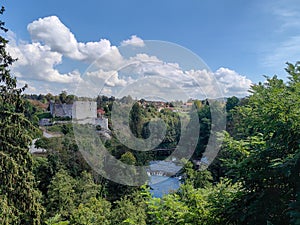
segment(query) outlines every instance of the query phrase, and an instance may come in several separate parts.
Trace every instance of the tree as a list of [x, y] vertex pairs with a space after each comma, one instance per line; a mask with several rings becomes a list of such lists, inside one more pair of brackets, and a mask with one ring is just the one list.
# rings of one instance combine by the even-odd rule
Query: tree
[[70, 224], [69, 221], [63, 220], [60, 214], [56, 214], [55, 216], [50, 218], [45, 221], [45, 224], [48, 225], [68, 225]]
[[67, 92], [66, 91], [62, 91], [59, 95], [59, 101], [61, 104], [66, 103], [67, 96]]
[[35, 157], [33, 163], [33, 171], [35, 178], [38, 183], [37, 187], [42, 193], [44, 195], [47, 193], [48, 187], [52, 178], [53, 174], [53, 172], [51, 168], [48, 160], [44, 157]]
[[134, 156], [134, 155], [130, 152], [129, 151], [125, 153], [121, 156], [120, 161], [129, 165], [134, 165], [136, 164], [136, 160]]
[[[4, 207], [1, 213], [2, 221], [7, 221], [4, 223], [17, 224], [40, 224], [40, 218], [43, 212], [43, 208], [40, 203], [40, 196], [35, 188], [35, 183], [32, 171], [32, 159], [28, 149], [32, 139], [37, 130], [24, 115], [24, 100], [22, 94], [26, 87], [21, 88], [17, 88], [17, 82], [16, 78], [11, 76], [9, 68], [15, 60], [6, 51], [6, 46], [8, 41], [0, 35], [0, 124], [0, 191], [1, 203]], [[8, 30], [4, 26], [4, 22], [0, 21], [0, 29], [5, 32]], [[1, 7], [0, 14], [4, 13], [4, 7]]]
[[224, 140], [227, 142], [226, 151], [229, 151], [234, 157], [225, 160], [225, 163], [229, 161], [226, 165], [228, 168], [227, 175], [235, 178], [243, 183], [246, 190], [237, 207], [233, 207], [232, 215], [238, 218], [239, 224], [295, 224], [299, 215], [295, 209], [295, 206], [299, 205], [300, 181], [299, 175], [300, 165], [300, 110], [299, 112], [300, 100], [299, 96], [300, 90], [300, 61], [294, 65], [289, 63], [287, 69], [289, 82], [285, 83], [280, 79], [275, 76], [272, 78], [266, 77], [266, 82], [252, 86], [251, 90], [252, 94], [249, 98], [246, 104], [236, 107], [234, 117], [239, 123], [235, 124], [237, 132], [235, 135], [235, 140]]
[[75, 189], [74, 191], [75, 185], [75, 181], [65, 170], [61, 169], [56, 173], [51, 182], [48, 188], [47, 198], [48, 196], [47, 213], [51, 216], [56, 216], [54, 215], [59, 214], [64, 218], [69, 218], [71, 214], [75, 207], [75, 203], [74, 202], [76, 198]]
[[136, 137], [140, 138], [141, 136], [142, 129], [144, 121], [144, 119], [142, 109], [138, 102], [134, 103], [130, 112], [130, 127], [131, 131]]
[[112, 224], [126, 224], [131, 225], [137, 224], [142, 225], [146, 225], [146, 217], [147, 219], [146, 210], [146, 203], [149, 199], [149, 190], [143, 189], [144, 190], [134, 192], [130, 195], [124, 197], [120, 200], [116, 201], [116, 207], [112, 212]]
[[210, 171], [206, 170], [196, 170], [193, 168], [193, 164], [189, 161], [183, 160], [184, 164], [183, 172], [184, 174], [184, 183], [193, 185], [194, 188], [206, 188], [211, 186], [213, 180]]
[[85, 171], [84, 170], [81, 174], [80, 178], [77, 181], [77, 183], [75, 189], [77, 196], [77, 203], [79, 206], [79, 203], [84, 203], [88, 202], [91, 198], [96, 198], [98, 195], [101, 189], [101, 186], [96, 184], [95, 183], [91, 174]]
[[16, 209], [13, 207], [8, 205], [7, 197], [5, 196], [0, 196], [0, 223], [4, 225], [9, 225], [15, 223], [17, 223], [18, 219], [14, 212]]
[[238, 105], [239, 101], [239, 100], [236, 96], [232, 96], [234, 97], [227, 98], [226, 105], [226, 111], [228, 112]]
[[107, 201], [104, 199], [98, 199], [94, 197], [89, 199], [86, 203], [81, 203], [77, 209], [73, 211], [70, 222], [75, 225], [107, 225], [111, 224], [110, 221], [111, 211], [110, 213], [111, 204]]

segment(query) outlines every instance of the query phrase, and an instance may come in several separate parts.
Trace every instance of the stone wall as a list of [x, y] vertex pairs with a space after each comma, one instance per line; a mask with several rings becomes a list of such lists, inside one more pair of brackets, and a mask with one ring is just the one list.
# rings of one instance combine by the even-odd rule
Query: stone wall
[[78, 120], [95, 119], [97, 116], [97, 106], [96, 102], [88, 101], [75, 101], [73, 105], [73, 107], [72, 116], [74, 120]]

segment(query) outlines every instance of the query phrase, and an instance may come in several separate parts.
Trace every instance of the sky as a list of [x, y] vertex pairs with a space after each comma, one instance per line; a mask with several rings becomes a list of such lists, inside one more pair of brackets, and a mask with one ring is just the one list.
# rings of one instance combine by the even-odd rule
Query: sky
[[[17, 0], [13, 1], [1, 1], [7, 10], [1, 17], [10, 31], [5, 35], [9, 41], [8, 50], [12, 56], [19, 59], [11, 68], [20, 85], [28, 83], [27, 93], [57, 94], [64, 90], [70, 93], [92, 95], [100, 92], [107, 95], [129, 94], [134, 95], [161, 95], [165, 98], [175, 96], [185, 95], [195, 97], [246, 96], [250, 85], [266, 79], [262, 75], [272, 76], [276, 74], [282, 79], [286, 79], [285, 62], [296, 63], [300, 58], [300, 7], [297, 0], [254, 0], [250, 1], [226, 0], [181, 1], [177, 0], [151, 1], [134, 0], [118, 1], [114, 0], [106, 1], [99, 0], [73, 1], [54, 0], [50, 1]], [[176, 93], [169, 90], [180, 89]]]

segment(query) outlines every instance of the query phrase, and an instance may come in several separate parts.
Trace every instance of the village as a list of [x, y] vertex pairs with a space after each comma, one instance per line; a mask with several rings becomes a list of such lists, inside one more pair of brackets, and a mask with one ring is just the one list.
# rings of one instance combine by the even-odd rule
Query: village
[[[46, 126], [50, 126], [56, 124], [63, 123], [67, 123], [71, 120], [74, 122], [81, 124], [92, 124], [98, 126], [100, 126], [102, 130], [109, 130], [109, 124], [107, 116], [105, 116], [105, 111], [103, 108], [97, 107], [97, 101], [75, 101], [71, 103], [58, 103], [52, 100], [49, 103], [48, 109], [51, 116], [44, 118], [40, 118], [39, 123], [40, 127]], [[144, 108], [152, 106], [159, 112], [162, 110], [169, 110], [173, 112], [187, 113], [192, 108], [194, 104], [193, 100], [183, 103], [182, 102], [178, 105], [171, 103], [160, 101], [147, 101], [142, 99], [137, 102]], [[43, 110], [47, 113], [46, 109]], [[53, 118], [57, 118], [54, 121]]]

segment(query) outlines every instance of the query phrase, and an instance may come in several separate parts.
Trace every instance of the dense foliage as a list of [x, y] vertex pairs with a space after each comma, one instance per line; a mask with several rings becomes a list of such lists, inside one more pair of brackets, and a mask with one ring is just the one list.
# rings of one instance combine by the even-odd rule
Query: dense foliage
[[[0, 224], [41, 224], [41, 216], [43, 212], [43, 208], [39, 201], [39, 193], [35, 188], [34, 177], [32, 171], [33, 167], [32, 158], [28, 150], [31, 139], [38, 132], [32, 124], [25, 116], [24, 102], [21, 94], [24, 88], [17, 88], [16, 78], [12, 77], [8, 67], [15, 61], [6, 51], [6, 47], [7, 41], [1, 35], [0, 40], [0, 113], [0, 173]], [[0, 30], [7, 31], [4, 27], [4, 23], [0, 21]], [[2, 7], [0, 14], [4, 13], [4, 8]]]

